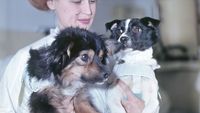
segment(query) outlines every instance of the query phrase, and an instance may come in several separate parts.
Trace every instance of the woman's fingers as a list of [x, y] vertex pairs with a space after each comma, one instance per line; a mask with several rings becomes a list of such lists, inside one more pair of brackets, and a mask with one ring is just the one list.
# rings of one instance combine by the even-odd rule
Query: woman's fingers
[[126, 112], [127, 113], [142, 113], [142, 112], [144, 108], [144, 102], [140, 100], [142, 102], [135, 102], [130, 99], [126, 100], [122, 99], [124, 100], [121, 100], [121, 103], [124, 108]]
[[138, 98], [134, 95], [129, 87], [121, 80], [120, 81], [119, 79], [118, 84], [122, 90], [122, 91], [124, 95], [124, 97], [121, 101], [122, 106], [123, 106], [127, 113], [142, 113], [142, 112], [144, 108], [144, 101]]
[[119, 79], [118, 81], [118, 85], [119, 85], [123, 92], [121, 92], [128, 96], [132, 96], [133, 94], [131, 90], [128, 86], [128, 85], [123, 82], [123, 81]]

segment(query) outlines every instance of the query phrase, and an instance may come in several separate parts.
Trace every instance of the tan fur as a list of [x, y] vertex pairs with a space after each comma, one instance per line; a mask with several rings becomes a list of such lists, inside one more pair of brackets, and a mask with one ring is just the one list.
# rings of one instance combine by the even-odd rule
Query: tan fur
[[[67, 87], [67, 86], [71, 84], [71, 82], [76, 81], [80, 81], [80, 78], [84, 73], [85, 77], [92, 78], [94, 76], [95, 76], [99, 75], [100, 71], [99, 73], [100, 70], [98, 69], [98, 65], [93, 62], [94, 52], [93, 50], [85, 50], [80, 53], [79, 57], [78, 57], [70, 64], [65, 68], [64, 68], [62, 72], [62, 76], [60, 78], [63, 84], [62, 85]], [[87, 54], [89, 57], [89, 61], [87, 63], [82, 61], [81, 58], [83, 54]]]
[[71, 96], [63, 95], [62, 93], [58, 86], [50, 86], [39, 92], [39, 93], [44, 94], [46, 94], [48, 97], [50, 104], [54, 106], [56, 109], [56, 113], [68, 113], [68, 109], [69, 111], [67, 104], [70, 97]]
[[94, 109], [89, 102], [88, 99], [87, 95], [85, 95], [85, 91], [86, 93], [85, 89], [84, 89], [80, 90], [80, 91], [76, 96], [74, 99], [74, 105], [75, 113], [100, 113]]

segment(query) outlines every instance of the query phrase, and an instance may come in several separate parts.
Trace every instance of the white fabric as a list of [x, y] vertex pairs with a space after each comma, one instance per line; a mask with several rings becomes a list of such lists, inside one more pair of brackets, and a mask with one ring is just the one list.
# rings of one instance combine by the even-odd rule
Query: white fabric
[[115, 59], [119, 60], [123, 60], [126, 62], [121, 64], [116, 64], [114, 67], [114, 72], [117, 73], [118, 76], [131, 75], [138, 75], [154, 79], [155, 77], [154, 70], [160, 68], [160, 67], [157, 63], [157, 61], [153, 58], [152, 53], [153, 55], [153, 50], [154, 49], [150, 48], [144, 51], [134, 51], [131, 49], [129, 49], [122, 51], [115, 55], [116, 58]]
[[[25, 110], [22, 110], [20, 107], [21, 104], [22, 98], [20, 97], [22, 92], [24, 92], [24, 80], [23, 76], [26, 76], [26, 70], [27, 62], [30, 56], [29, 57], [29, 52], [30, 48], [36, 49], [42, 46], [45, 46], [50, 45], [59, 31], [57, 27], [56, 29], [52, 30], [51, 31], [50, 35], [49, 35], [34, 43], [18, 51], [13, 57], [6, 68], [4, 74], [1, 79], [0, 82], [0, 101], [1, 99], [0, 106], [0, 113], [29, 113]], [[21, 95], [27, 94], [25, 90], [25, 93]], [[26, 95], [25, 97], [27, 97]], [[25, 107], [24, 109], [26, 109]]]
[[0, 60], [0, 80], [3, 75], [5, 70], [5, 69], [7, 66], [11, 58], [11, 56], [7, 56], [6, 58]]
[[[134, 51], [131, 49], [129, 49], [122, 51], [115, 55], [115, 58], [119, 61], [124, 60], [122, 61], [126, 61], [123, 63], [117, 62], [115, 66], [114, 67], [114, 73], [130, 87], [135, 95], [145, 101], [145, 107], [142, 113], [158, 113], [159, 111], [158, 89], [158, 84], [155, 75], [154, 70], [160, 68], [160, 67], [157, 63], [157, 61], [152, 57], [153, 51], [152, 47], [148, 49], [144, 51]], [[107, 103], [110, 109], [110, 113], [125, 113], [124, 109], [121, 105], [120, 100], [124, 98], [123, 92], [122, 92], [118, 86], [117, 86], [110, 89], [109, 89], [106, 95], [107, 99]]]

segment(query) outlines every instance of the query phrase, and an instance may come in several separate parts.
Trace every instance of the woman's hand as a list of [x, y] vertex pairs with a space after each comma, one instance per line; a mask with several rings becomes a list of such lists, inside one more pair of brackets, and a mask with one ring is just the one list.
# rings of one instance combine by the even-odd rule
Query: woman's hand
[[120, 81], [119, 79], [118, 84], [124, 93], [125, 96], [124, 99], [121, 100], [121, 103], [127, 113], [142, 113], [142, 112], [144, 108], [144, 101], [138, 98], [134, 95], [129, 87], [121, 80]]

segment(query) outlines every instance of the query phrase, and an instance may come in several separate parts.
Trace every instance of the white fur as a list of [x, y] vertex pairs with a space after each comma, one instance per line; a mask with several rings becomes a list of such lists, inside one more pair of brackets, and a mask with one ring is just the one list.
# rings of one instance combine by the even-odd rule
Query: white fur
[[121, 37], [126, 36], [127, 38], [126, 32], [127, 34], [128, 27], [131, 20], [132, 19], [127, 19], [125, 22], [125, 30], [121, 35], [118, 40], [119, 43], [121, 38]]
[[72, 82], [70, 86], [66, 88], [63, 88], [62, 93], [65, 95], [74, 96], [79, 89], [80, 91], [80, 88], [84, 87], [85, 84], [79, 81], [76, 81]]

